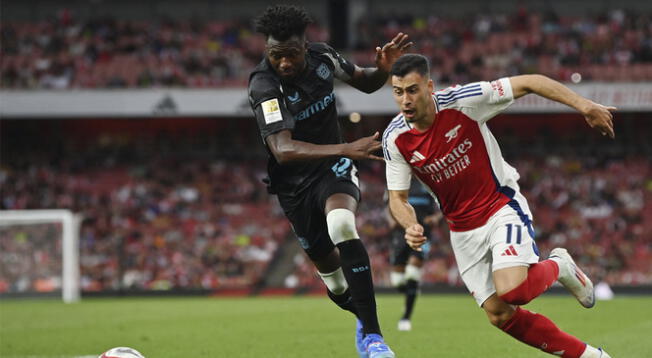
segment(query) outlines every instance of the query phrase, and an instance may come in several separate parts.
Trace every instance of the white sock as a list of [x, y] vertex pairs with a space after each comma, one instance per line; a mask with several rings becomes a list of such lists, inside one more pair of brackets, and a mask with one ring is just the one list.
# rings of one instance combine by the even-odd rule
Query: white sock
[[598, 349], [587, 344], [586, 347], [585, 351], [583, 353], [580, 357], [581, 358], [599, 358], [602, 356], [602, 352]]

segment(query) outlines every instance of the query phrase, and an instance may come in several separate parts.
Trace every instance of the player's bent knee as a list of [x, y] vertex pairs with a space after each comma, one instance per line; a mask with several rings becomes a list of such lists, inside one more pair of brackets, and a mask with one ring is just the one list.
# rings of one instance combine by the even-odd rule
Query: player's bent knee
[[345, 241], [359, 238], [355, 224], [355, 216], [353, 212], [347, 209], [339, 208], [329, 212], [326, 217], [329, 236], [335, 245]]
[[488, 313], [488, 318], [491, 324], [496, 327], [500, 328], [504, 326], [509, 320], [513, 314], [507, 312], [503, 312], [498, 314], [494, 314]]
[[512, 306], [507, 305], [503, 306], [495, 307], [493, 309], [489, 310], [485, 308], [485, 311], [490, 322], [494, 326], [500, 328], [511, 319], [515, 311]]
[[318, 272], [322, 280], [325, 284], [330, 292], [336, 295], [339, 295], [345, 292], [348, 288], [348, 284], [344, 276], [342, 268], [338, 268], [337, 270], [330, 273], [324, 273]]
[[417, 282], [421, 280], [422, 271], [419, 267], [412, 265], [407, 265], [405, 269], [405, 280], [412, 280], [417, 281]]
[[491, 324], [499, 328], [501, 328], [513, 315], [515, 311], [515, 308], [509, 304], [505, 302], [495, 295], [493, 295], [483, 303], [482, 307], [486, 314]]

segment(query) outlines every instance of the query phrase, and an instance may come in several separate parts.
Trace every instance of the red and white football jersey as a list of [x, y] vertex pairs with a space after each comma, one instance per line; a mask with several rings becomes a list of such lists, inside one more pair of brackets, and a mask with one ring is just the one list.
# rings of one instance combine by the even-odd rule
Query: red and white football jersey
[[507, 204], [513, 207], [527, 226], [531, 223], [531, 215], [525, 199], [519, 192], [517, 171], [504, 160], [497, 142], [485, 123], [514, 102], [510, 79], [505, 78], [491, 82], [481, 82], [452, 87], [436, 92], [432, 95], [436, 108], [436, 118], [431, 127], [422, 133], [410, 125], [401, 114], [395, 117], [384, 132], [382, 139], [386, 168], [388, 190], [409, 190], [412, 172], [430, 190], [453, 231], [467, 231], [483, 226], [491, 216]]

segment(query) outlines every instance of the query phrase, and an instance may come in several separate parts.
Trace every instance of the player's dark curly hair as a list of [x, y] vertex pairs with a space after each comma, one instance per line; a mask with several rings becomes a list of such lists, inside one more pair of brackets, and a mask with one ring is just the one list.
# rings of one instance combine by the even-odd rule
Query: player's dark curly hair
[[417, 54], [405, 54], [400, 57], [396, 61], [392, 66], [390, 73], [395, 76], [402, 77], [414, 71], [425, 77], [429, 77], [429, 72], [430, 72], [428, 59], [425, 56]]
[[263, 34], [268, 37], [271, 36], [277, 40], [281, 41], [285, 41], [294, 35], [301, 36], [304, 34], [307, 26], [312, 20], [303, 8], [292, 5], [275, 5], [269, 7], [259, 16], [254, 20], [255, 31]]

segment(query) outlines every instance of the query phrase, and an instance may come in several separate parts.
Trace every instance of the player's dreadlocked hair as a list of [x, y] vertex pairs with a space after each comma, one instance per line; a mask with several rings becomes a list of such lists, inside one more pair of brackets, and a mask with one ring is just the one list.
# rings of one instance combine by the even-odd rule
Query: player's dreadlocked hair
[[409, 73], [415, 71], [424, 77], [429, 76], [429, 64], [428, 60], [425, 56], [417, 54], [405, 54], [400, 57], [396, 61], [392, 66], [390, 72], [391, 74], [399, 77], [403, 77]]
[[268, 37], [272, 36], [275, 40], [284, 41], [294, 35], [301, 36], [303, 35], [308, 24], [312, 22], [305, 10], [299, 7], [291, 5], [275, 5], [267, 8], [264, 13], [257, 17], [254, 21], [255, 30], [263, 34]]

